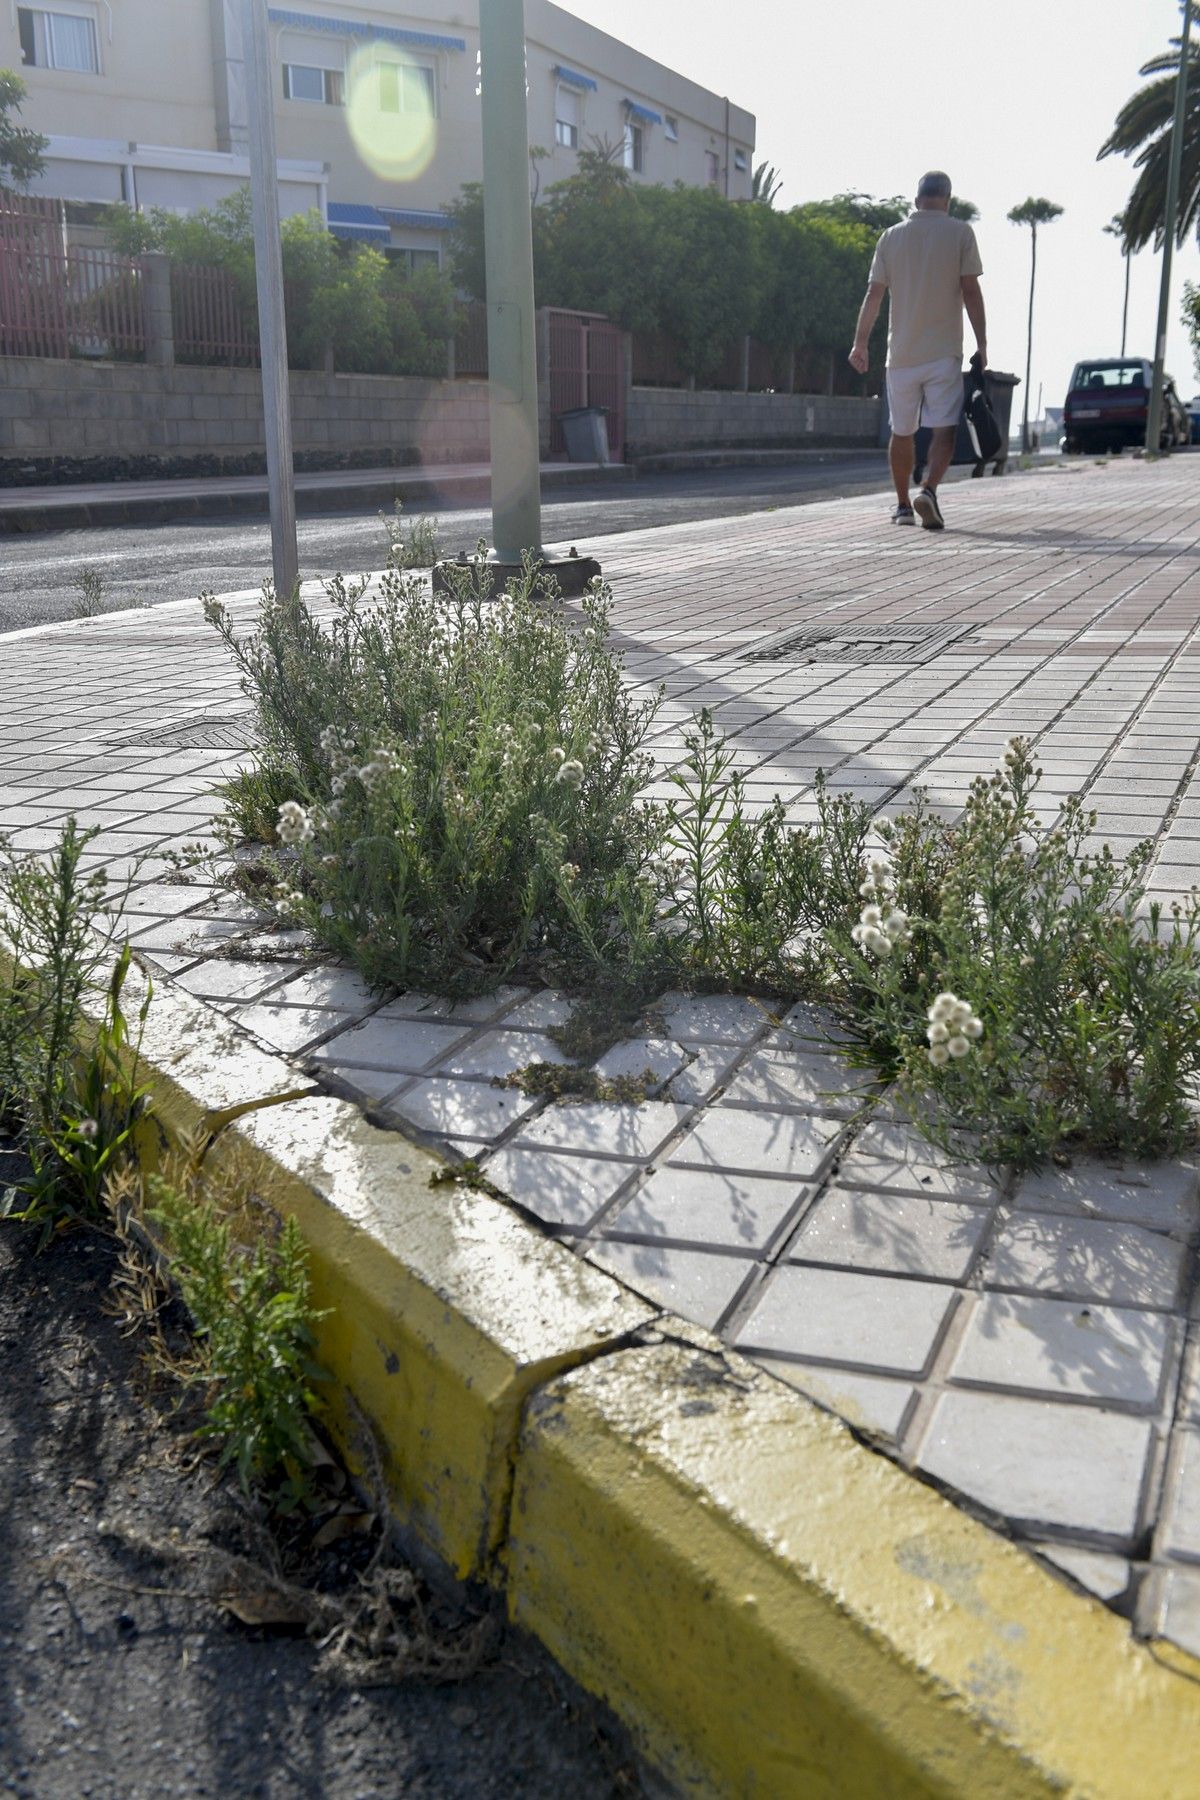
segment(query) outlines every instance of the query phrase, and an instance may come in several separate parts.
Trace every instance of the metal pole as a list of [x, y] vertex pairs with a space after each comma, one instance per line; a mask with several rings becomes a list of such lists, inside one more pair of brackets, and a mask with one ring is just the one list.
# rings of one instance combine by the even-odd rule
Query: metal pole
[[1165, 357], [1172, 259], [1176, 231], [1187, 91], [1192, 0], [1184, 0], [1179, 64], [1170, 150], [1164, 224], [1164, 238], [1154, 366], [1145, 445], [1148, 454], [1158, 454], [1160, 447]]
[[243, 17], [253, 229], [274, 582], [277, 594], [289, 598], [299, 582], [288, 370], [274, 114], [274, 98], [266, 0], [243, 0]]
[[480, 0], [481, 81], [484, 211], [490, 405], [490, 439], [494, 557], [500, 563], [519, 563], [524, 552], [541, 552], [540, 459], [523, 0]]
[[1126, 353], [1127, 325], [1130, 278], [1130, 254], [1127, 247], [1124, 253], [1125, 269], [1124, 296], [1122, 319], [1121, 350], [1120, 354], [1123, 359]]

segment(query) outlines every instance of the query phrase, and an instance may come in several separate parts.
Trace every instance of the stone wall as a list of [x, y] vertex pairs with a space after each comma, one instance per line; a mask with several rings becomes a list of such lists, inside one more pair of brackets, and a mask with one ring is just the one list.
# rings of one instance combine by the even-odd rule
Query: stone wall
[[878, 399], [633, 387], [629, 392], [626, 433], [630, 456], [673, 450], [789, 447], [875, 447], [879, 441], [882, 402]]
[[[0, 463], [114, 461], [225, 464], [261, 457], [264, 447], [260, 377], [257, 370], [0, 357]], [[436, 464], [487, 460], [488, 451], [487, 383], [476, 379], [453, 381], [293, 372], [291, 378], [293, 432], [297, 455], [307, 466], [338, 466], [347, 460]]]

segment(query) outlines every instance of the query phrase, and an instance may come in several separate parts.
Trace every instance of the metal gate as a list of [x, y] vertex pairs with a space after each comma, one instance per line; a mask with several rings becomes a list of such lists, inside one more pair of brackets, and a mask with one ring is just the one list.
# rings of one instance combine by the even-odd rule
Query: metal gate
[[606, 416], [610, 458], [614, 461], [624, 460], [626, 371], [624, 333], [603, 315], [548, 308], [551, 456], [566, 453], [561, 418], [563, 412], [586, 406], [602, 408]]

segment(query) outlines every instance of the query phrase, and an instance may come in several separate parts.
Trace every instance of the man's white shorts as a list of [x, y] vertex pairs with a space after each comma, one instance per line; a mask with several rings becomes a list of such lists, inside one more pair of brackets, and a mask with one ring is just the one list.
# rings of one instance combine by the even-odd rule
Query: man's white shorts
[[920, 425], [929, 427], [956, 426], [963, 408], [964, 396], [961, 362], [959, 358], [949, 357], [922, 365], [886, 369], [886, 380], [892, 434], [899, 436], [911, 436]]

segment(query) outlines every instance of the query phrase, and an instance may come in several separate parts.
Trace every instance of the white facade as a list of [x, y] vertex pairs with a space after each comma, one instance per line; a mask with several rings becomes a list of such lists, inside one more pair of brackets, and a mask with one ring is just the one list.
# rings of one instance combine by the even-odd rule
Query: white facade
[[[336, 233], [418, 256], [440, 256], [447, 205], [482, 172], [478, 84], [478, 0], [459, 11], [457, 0], [379, 0], [364, 6], [349, 0], [269, 1], [281, 206], [285, 213], [317, 207]], [[247, 179], [245, 86], [240, 31], [241, 0], [13, 0], [0, 11], [0, 63], [20, 70], [29, 90], [21, 119], [50, 138], [47, 167], [35, 190], [74, 202], [113, 201], [186, 210], [211, 204]], [[598, 146], [615, 155], [638, 181], [712, 186], [732, 198], [749, 198], [756, 126], [752, 115], [545, 0], [526, 0], [530, 141], [536, 149], [534, 181], [541, 190], [575, 170], [581, 149]]]

